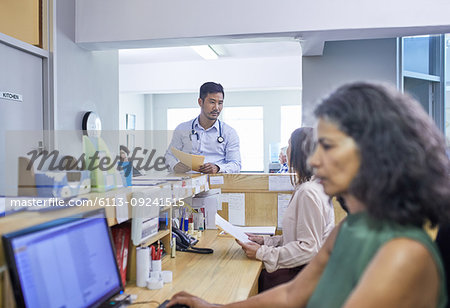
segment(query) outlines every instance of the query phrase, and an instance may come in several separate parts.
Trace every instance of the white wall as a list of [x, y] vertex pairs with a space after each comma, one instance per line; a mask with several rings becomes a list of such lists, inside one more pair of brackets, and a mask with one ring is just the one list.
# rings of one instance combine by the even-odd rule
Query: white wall
[[56, 7], [56, 31], [54, 56], [56, 60], [55, 69], [55, 130], [67, 130], [72, 131], [58, 140], [57, 147], [64, 154], [79, 155], [82, 151], [81, 135], [73, 132], [81, 129], [82, 117], [85, 111], [95, 111], [101, 117], [103, 130], [115, 130], [119, 129], [118, 70], [118, 51], [88, 51], [80, 47], [74, 42], [75, 28], [75, 0], [58, 0], [53, 2]]
[[323, 56], [307, 57], [303, 57], [303, 76], [302, 107], [303, 121], [304, 125], [312, 125], [315, 121], [313, 115], [313, 111], [322, 97], [328, 94], [339, 86], [347, 82], [364, 80], [371, 81], [378, 81], [391, 83], [395, 85], [397, 80], [396, 39], [379, 39], [375, 40], [365, 40], [326, 42], [324, 50]]
[[404, 35], [450, 32], [450, 20], [447, 15], [450, 10], [450, 2], [446, 0], [425, 1], [417, 0], [387, 0], [371, 1], [349, 0], [323, 0], [309, 1], [287, 0], [276, 1], [268, 0], [228, 0], [224, 2], [205, 0], [188, 1], [182, 0], [163, 1], [153, 0], [77, 0], [76, 15], [76, 41], [91, 49], [124, 48], [128, 47], [190, 45], [207, 40], [212, 43], [236, 42], [246, 38], [301, 37], [308, 40], [342, 40], [356, 38], [394, 37]]
[[[225, 88], [225, 93], [224, 108], [231, 106], [263, 106], [264, 110], [264, 156], [265, 172], [268, 172], [269, 150], [269, 144], [280, 142], [280, 116], [280, 105], [297, 105], [301, 104], [301, 90], [295, 90], [248, 91], [244, 92], [227, 92]], [[153, 99], [153, 128], [156, 130], [166, 130], [167, 124], [167, 108], [197, 107], [198, 93], [184, 93], [182, 94], [158, 94], [152, 95]], [[299, 118], [299, 128], [301, 121]]]
[[210, 61], [183, 61], [160, 63], [120, 64], [120, 92], [145, 93], [178, 93], [198, 91], [199, 86], [208, 80], [219, 80], [224, 87], [229, 90], [272, 89], [301, 89], [301, 55], [294, 57], [241, 58], [229, 59], [222, 59]]
[[146, 108], [145, 99], [144, 95], [132, 94], [125, 95], [121, 94], [119, 97], [119, 130], [126, 130], [126, 115], [127, 113], [136, 115], [136, 121], [135, 126], [136, 124], [135, 130], [145, 130], [146, 128], [145, 121], [146, 123]]
[[154, 114], [153, 95], [144, 95], [145, 101], [145, 119], [146, 117], [145, 125], [145, 129], [148, 130], [152, 130], [154, 129], [154, 125], [153, 120]]

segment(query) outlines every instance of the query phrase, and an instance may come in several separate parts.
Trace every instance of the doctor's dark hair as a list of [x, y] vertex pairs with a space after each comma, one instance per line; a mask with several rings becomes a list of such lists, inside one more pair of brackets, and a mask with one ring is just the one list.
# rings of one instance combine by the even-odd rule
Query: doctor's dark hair
[[356, 142], [361, 162], [358, 173], [350, 184], [349, 192], [364, 204], [372, 217], [395, 222], [405, 225], [410, 224], [422, 227], [427, 220], [433, 225], [449, 218], [450, 194], [449, 161], [446, 155], [444, 138], [422, 107], [412, 97], [403, 94], [388, 86], [361, 82], [344, 85], [322, 101], [315, 111], [316, 116], [333, 123]]
[[296, 184], [300, 184], [310, 180], [313, 174], [312, 170], [307, 161], [309, 157], [313, 152], [315, 147], [314, 134], [313, 128], [309, 127], [303, 127], [297, 129], [292, 132], [290, 139], [290, 155], [289, 166], [290, 172], [295, 172], [297, 176], [293, 182]]
[[203, 100], [204, 100], [209, 93], [222, 93], [223, 97], [225, 97], [224, 92], [222, 85], [214, 82], [205, 82], [200, 88], [199, 98]]
[[129, 150], [126, 146], [122, 145], [120, 145], [119, 150], [120, 151], [124, 151], [128, 157], [129, 154], [130, 156], [130, 152]]

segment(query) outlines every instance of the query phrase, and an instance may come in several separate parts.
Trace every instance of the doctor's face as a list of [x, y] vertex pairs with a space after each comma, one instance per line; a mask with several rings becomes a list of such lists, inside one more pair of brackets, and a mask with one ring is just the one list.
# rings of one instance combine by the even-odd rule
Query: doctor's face
[[333, 123], [320, 117], [317, 128], [318, 144], [315, 151], [308, 161], [311, 167], [313, 167], [315, 176], [319, 179], [323, 186], [325, 193], [331, 196], [341, 194], [347, 193], [351, 183], [359, 171], [360, 163], [360, 155], [358, 147], [353, 138], [347, 135], [343, 132]]
[[204, 100], [200, 98], [198, 99], [198, 103], [201, 108], [201, 114], [207, 118], [209, 120], [214, 121], [218, 118], [223, 107], [223, 94], [219, 92], [215, 93], [208, 93]]

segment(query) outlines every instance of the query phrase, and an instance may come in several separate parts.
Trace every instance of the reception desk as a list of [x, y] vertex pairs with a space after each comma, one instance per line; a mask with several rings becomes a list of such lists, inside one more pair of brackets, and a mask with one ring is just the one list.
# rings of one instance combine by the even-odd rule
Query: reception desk
[[[220, 188], [222, 193], [241, 193], [245, 194], [245, 226], [278, 226], [278, 205], [279, 195], [292, 195], [294, 186], [290, 185], [293, 174], [287, 174], [239, 173], [241, 174], [218, 174], [209, 176], [210, 188]], [[337, 224], [346, 216], [345, 212], [334, 198], [332, 199], [335, 215], [335, 223]], [[222, 210], [218, 212], [222, 217], [228, 220], [229, 216], [228, 211], [228, 205], [225, 201], [222, 205]], [[277, 233], [280, 234], [281, 230], [277, 229]]]
[[[154, 300], [161, 302], [180, 291], [186, 291], [203, 298], [214, 303], [222, 304], [245, 299], [257, 292], [257, 281], [262, 265], [261, 261], [249, 260], [234, 239], [229, 237], [217, 237], [217, 230], [207, 230], [197, 246], [202, 247], [214, 248], [214, 253], [210, 255], [205, 255], [177, 252], [177, 257], [173, 259], [168, 256], [163, 259], [163, 270], [173, 270], [174, 279], [172, 283], [164, 286], [162, 290], [154, 291], [134, 286], [136, 274], [135, 255], [135, 248], [131, 243], [129, 249], [129, 260], [127, 274], [128, 281], [126, 289], [129, 293], [138, 294], [138, 301]], [[174, 182], [172, 177], [168, 176], [168, 184], [159, 184], [162, 186], [169, 185], [172, 198], [184, 198], [211, 188], [220, 188], [223, 194], [241, 193], [245, 195], [245, 226], [277, 226], [278, 216], [278, 202], [279, 194], [283, 194], [288, 197], [293, 192], [289, 174], [242, 174], [192, 175], [183, 175], [183, 179]], [[0, 218], [0, 235], [6, 233], [62, 217], [73, 215], [94, 208], [79, 207], [46, 212], [23, 212]], [[91, 193], [87, 198], [91, 199], [96, 198], [115, 199], [119, 196], [125, 196], [129, 202], [135, 191], [145, 189], [144, 179], [150, 183], [152, 179], [143, 177], [140, 186], [119, 189], [104, 193]], [[14, 300], [7, 275], [7, 271], [3, 270], [0, 274], [0, 306], [7, 307], [14, 307]], [[149, 245], [159, 239], [168, 247], [171, 236], [170, 229], [161, 231], [155, 236], [140, 245]], [[118, 223], [115, 215], [115, 207], [105, 207], [110, 227]], [[339, 206], [335, 206], [336, 220], [340, 221], [345, 214]], [[224, 201], [220, 214], [228, 220], [228, 204]], [[2, 249], [0, 249], [0, 266], [5, 266], [5, 261]], [[282, 182], [286, 185], [272, 185]], [[132, 212], [129, 207], [130, 218]]]

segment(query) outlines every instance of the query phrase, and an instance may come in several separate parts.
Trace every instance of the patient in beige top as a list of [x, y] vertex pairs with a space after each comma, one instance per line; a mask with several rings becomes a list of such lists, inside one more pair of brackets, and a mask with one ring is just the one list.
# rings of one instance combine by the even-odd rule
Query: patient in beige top
[[304, 127], [295, 130], [291, 135], [287, 151], [288, 161], [290, 172], [294, 172], [297, 176], [292, 178], [296, 185], [293, 195], [285, 212], [282, 222], [283, 235], [268, 237], [258, 236], [249, 234], [250, 243], [238, 242], [246, 253], [249, 258], [258, 259], [264, 262], [265, 267], [259, 278], [259, 292], [263, 291], [293, 279], [296, 275], [317, 253], [334, 227], [334, 211], [328, 196], [324, 193], [322, 185], [316, 182], [312, 175], [312, 171], [307, 163], [307, 159], [314, 152], [314, 143], [313, 128]]

